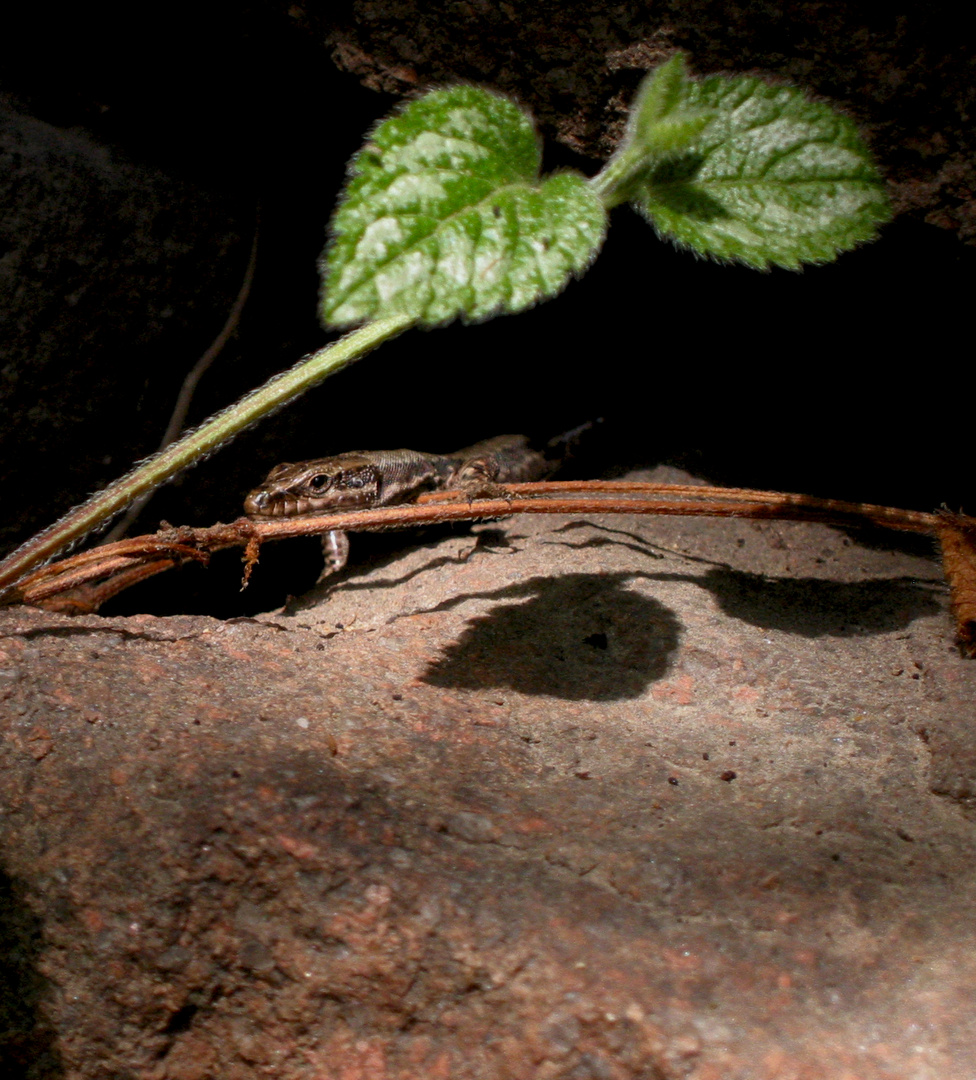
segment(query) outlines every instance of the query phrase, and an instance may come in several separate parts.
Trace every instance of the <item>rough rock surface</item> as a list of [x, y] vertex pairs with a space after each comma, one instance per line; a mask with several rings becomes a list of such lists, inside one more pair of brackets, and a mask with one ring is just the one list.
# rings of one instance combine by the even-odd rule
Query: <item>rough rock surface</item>
[[976, 792], [976, 665], [955, 653], [938, 564], [929, 556], [821, 526], [682, 519], [526, 518], [433, 538], [284, 611], [249, 620], [65, 617], [22, 608], [0, 613], [2, 939], [8, 953], [0, 1041], [7, 1076], [168, 1078], [554, 1078], [739, 1080], [969, 1078], [976, 1053], [975, 824], [968, 810]]

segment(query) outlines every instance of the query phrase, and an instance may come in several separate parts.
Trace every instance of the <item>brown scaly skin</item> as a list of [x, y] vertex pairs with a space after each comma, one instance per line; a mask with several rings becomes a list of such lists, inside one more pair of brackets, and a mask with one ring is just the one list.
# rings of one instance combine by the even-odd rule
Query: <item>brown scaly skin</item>
[[[387, 451], [358, 451], [297, 463], [283, 463], [272, 470], [261, 485], [248, 495], [243, 506], [248, 518], [263, 520], [348, 509], [361, 509], [409, 502], [425, 491], [459, 489], [479, 495], [494, 484], [536, 481], [550, 475], [560, 464], [531, 449], [525, 436], [509, 435], [488, 440], [448, 455], [437, 455], [403, 449]], [[341, 570], [348, 558], [348, 536], [336, 529], [323, 537], [326, 565], [323, 577]]]

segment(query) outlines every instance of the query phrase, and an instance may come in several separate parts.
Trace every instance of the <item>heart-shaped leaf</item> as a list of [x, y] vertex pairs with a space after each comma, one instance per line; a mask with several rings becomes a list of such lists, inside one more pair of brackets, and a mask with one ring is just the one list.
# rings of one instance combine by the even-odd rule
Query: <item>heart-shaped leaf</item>
[[831, 261], [839, 253], [875, 237], [878, 225], [888, 219], [890, 212], [882, 181], [853, 122], [826, 105], [807, 100], [798, 88], [769, 85], [753, 77], [713, 77], [684, 83], [682, 110], [709, 117], [706, 127], [676, 153], [651, 157], [626, 194], [662, 235], [703, 254], [740, 261], [762, 270], [774, 265], [795, 269], [804, 263]]
[[322, 317], [328, 326], [343, 327], [387, 316], [407, 316], [424, 325], [442, 324], [460, 316], [469, 321], [518, 311], [555, 294], [591, 262], [603, 241], [606, 215], [602, 202], [582, 175], [567, 171], [539, 180], [540, 152], [533, 123], [513, 101], [476, 87], [460, 86], [427, 94], [380, 124], [351, 164], [349, 183], [332, 222], [333, 239], [323, 259]]

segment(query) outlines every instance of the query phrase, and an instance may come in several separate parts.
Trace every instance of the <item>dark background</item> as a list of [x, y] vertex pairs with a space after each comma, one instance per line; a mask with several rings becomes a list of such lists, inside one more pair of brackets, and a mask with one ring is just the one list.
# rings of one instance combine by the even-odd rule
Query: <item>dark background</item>
[[[880, 240], [827, 266], [765, 274], [703, 261], [659, 241], [644, 222], [624, 207], [614, 213], [607, 245], [591, 271], [558, 298], [526, 314], [475, 326], [411, 332], [326, 383], [157, 494], [135, 531], [154, 529], [159, 519], [198, 525], [237, 517], [242, 497], [275, 463], [351, 449], [406, 446], [440, 452], [501, 432], [525, 432], [543, 439], [597, 416], [605, 420], [580, 450], [575, 476], [611, 476], [633, 466], [672, 462], [716, 483], [777, 489], [926, 509], [941, 505], [976, 512], [972, 478], [972, 302], [976, 253], [943, 230], [903, 217], [886, 227]], [[316, 322], [317, 261], [346, 163], [371, 124], [395, 105], [396, 97], [369, 90], [330, 61], [328, 52], [279, 4], [78, 8], [66, 16], [10, 16], [0, 35], [0, 87], [17, 109], [59, 129], [77, 129], [121, 159], [158, 171], [206, 195], [237, 237], [221, 258], [218, 289], [187, 319], [129, 352], [140, 390], [123, 412], [114, 405], [103, 427], [121, 446], [89, 488], [112, 479], [159, 441], [182, 377], [219, 331], [243, 276], [256, 217], [260, 218], [256, 279], [238, 333], [203, 379], [189, 419], [195, 424], [327, 340]], [[315, 552], [300, 544], [262, 553], [262, 570], [249, 592], [237, 597], [237, 556], [229, 555], [209, 574], [191, 570], [131, 593], [117, 610], [204, 611], [222, 615], [263, 609], [315, 580]], [[58, 489], [72, 446], [68, 442], [37, 451], [34, 484], [4, 495], [10, 547], [86, 494]], [[548, 138], [546, 167], [573, 166], [591, 175], [600, 167]], [[21, 415], [29, 402], [13, 392], [4, 408]], [[64, 362], [98, 366], [99, 349]]]

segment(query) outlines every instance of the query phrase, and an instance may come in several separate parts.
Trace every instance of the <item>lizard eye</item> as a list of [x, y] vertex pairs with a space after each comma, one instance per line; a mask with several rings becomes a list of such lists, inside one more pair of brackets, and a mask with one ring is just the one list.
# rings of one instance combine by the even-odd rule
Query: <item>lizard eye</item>
[[308, 486], [314, 490], [320, 490], [327, 485], [329, 478], [326, 474], [317, 474], [309, 479]]

